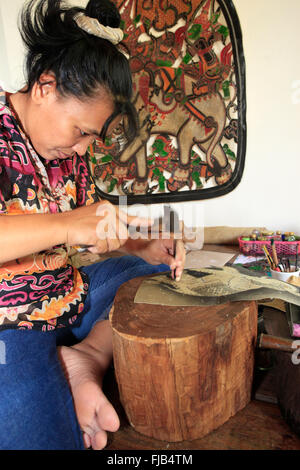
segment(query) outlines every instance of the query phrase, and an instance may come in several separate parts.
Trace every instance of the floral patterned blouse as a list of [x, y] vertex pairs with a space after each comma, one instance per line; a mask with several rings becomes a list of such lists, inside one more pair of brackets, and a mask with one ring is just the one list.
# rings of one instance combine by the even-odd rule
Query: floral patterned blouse
[[[0, 88], [0, 216], [7, 216], [21, 214], [54, 213], [67, 211], [83, 205], [89, 205], [96, 201], [95, 185], [90, 175], [86, 158], [76, 155], [70, 159], [47, 161], [38, 155], [19, 126], [16, 117], [10, 108], [4, 91]], [[9, 328], [35, 329], [46, 331], [73, 324], [82, 311], [88, 288], [88, 278], [71, 265], [68, 254], [70, 249], [65, 245], [59, 245], [47, 250], [29, 255], [22, 258], [0, 264], [0, 329]], [[0, 246], [0, 250], [5, 250], [5, 246]]]

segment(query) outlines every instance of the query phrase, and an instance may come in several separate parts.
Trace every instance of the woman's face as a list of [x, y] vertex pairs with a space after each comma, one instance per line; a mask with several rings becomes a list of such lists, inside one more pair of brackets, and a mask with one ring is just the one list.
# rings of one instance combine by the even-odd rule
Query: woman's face
[[[88, 147], [99, 135], [105, 122], [111, 115], [113, 111], [113, 102], [111, 97], [102, 89], [95, 97], [84, 100], [79, 100], [74, 97], [63, 97], [57, 92], [55, 82], [41, 85], [35, 84], [36, 89], [32, 89], [30, 102], [24, 114], [23, 125], [26, 132], [36, 152], [47, 160], [62, 159], [73, 156], [75, 152], [80, 155], [84, 155]], [[116, 119], [107, 130], [109, 134], [120, 120]]]

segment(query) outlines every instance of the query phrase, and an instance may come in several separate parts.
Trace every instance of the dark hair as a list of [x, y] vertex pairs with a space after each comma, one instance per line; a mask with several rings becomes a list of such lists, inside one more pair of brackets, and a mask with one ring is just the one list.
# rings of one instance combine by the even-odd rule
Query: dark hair
[[71, 95], [83, 100], [86, 97], [93, 97], [99, 91], [99, 87], [103, 87], [112, 97], [114, 101], [114, 111], [105, 124], [100, 135], [104, 139], [108, 126], [117, 115], [127, 115], [125, 133], [129, 142], [137, 135], [138, 121], [136, 111], [131, 101], [132, 91], [132, 79], [128, 60], [111, 42], [87, 33], [78, 26], [74, 20], [74, 16], [80, 12], [97, 19], [105, 26], [120, 27], [120, 15], [115, 4], [108, 0], [90, 0], [85, 10], [83, 8], [66, 6], [62, 0], [30, 0], [23, 9], [20, 20], [20, 33], [27, 49], [26, 65], [27, 83], [26, 92], [31, 90], [34, 83], [38, 82], [42, 73], [50, 70], [55, 74], [58, 92], [63, 96]]

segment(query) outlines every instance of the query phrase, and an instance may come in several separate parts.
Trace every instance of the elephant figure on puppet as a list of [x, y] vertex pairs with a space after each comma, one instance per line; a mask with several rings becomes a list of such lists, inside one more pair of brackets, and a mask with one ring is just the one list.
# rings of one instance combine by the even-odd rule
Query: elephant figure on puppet
[[172, 136], [177, 140], [178, 164], [173, 176], [176, 181], [183, 181], [188, 179], [192, 147], [196, 144], [205, 155], [206, 161], [210, 171], [215, 177], [218, 184], [226, 182], [231, 177], [231, 167], [220, 143], [226, 122], [226, 109], [220, 92], [205, 90], [199, 81], [188, 81], [183, 77], [176, 77], [176, 68], [163, 68], [154, 70], [156, 71], [146, 69], [135, 75], [136, 92], [134, 103], [138, 112], [140, 128], [139, 136], [129, 145], [124, 147], [118, 158], [118, 162], [121, 167], [127, 165], [133, 158], [136, 164], [137, 178], [133, 186], [133, 192], [144, 192], [147, 186], [147, 144], [150, 138], [156, 134]]

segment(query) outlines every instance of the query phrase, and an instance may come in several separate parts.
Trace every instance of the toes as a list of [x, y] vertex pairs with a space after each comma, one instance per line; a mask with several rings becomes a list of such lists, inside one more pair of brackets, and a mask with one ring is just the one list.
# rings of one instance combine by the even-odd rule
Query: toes
[[87, 448], [91, 447], [95, 450], [100, 450], [104, 448], [107, 444], [107, 432], [114, 432], [118, 430], [120, 425], [119, 417], [118, 416], [112, 405], [108, 400], [103, 393], [101, 389], [98, 389], [98, 402], [93, 419], [88, 422], [90, 423], [83, 426], [84, 431], [85, 431], [83, 435], [84, 443]]
[[86, 433], [83, 433], [83, 438], [84, 446], [86, 449], [90, 448], [92, 444], [91, 445], [91, 440], [90, 436]]
[[106, 446], [107, 442], [107, 434], [105, 431], [101, 430], [97, 432], [92, 436], [90, 437], [91, 439], [91, 444], [93, 449], [96, 450], [100, 450], [104, 448]]
[[103, 394], [103, 400], [102, 405], [97, 411], [97, 420], [99, 427], [103, 430], [107, 431], [114, 432], [118, 430], [120, 426], [120, 421], [118, 416], [115, 410], [111, 404], [106, 398]]

